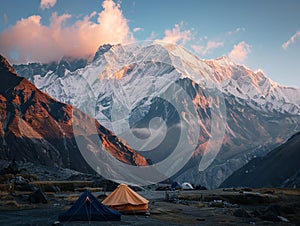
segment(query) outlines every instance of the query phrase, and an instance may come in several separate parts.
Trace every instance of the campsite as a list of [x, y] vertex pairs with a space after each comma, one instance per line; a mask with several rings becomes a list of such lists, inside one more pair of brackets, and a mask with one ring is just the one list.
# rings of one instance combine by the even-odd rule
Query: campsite
[[245, 187], [210, 189], [200, 185], [194, 185], [186, 181], [169, 181], [142, 187], [116, 183], [102, 178], [97, 175], [86, 174], [66, 169], [54, 169], [50, 167], [27, 164], [21, 165], [22, 171], [16, 169], [11, 164], [0, 177], [1, 182], [0, 189], [0, 225], [25, 225], [121, 225], [233, 225], [300, 225], [300, 190], [296, 188], [253, 188]]
[[[226, 189], [204, 190], [195, 190], [155, 191], [155, 189], [144, 190], [136, 192], [130, 189], [128, 193], [127, 185], [121, 185], [121, 194], [117, 186], [116, 190], [110, 192], [102, 190], [98, 188], [90, 188], [90, 191], [85, 189], [85, 187], [71, 191], [49, 192], [40, 192], [46, 196], [46, 203], [41, 202], [43, 199], [34, 203], [25, 202], [24, 199], [32, 193], [27, 191], [15, 191], [14, 194], [3, 191], [0, 194], [0, 225], [299, 225], [300, 221], [300, 208], [297, 203], [300, 201], [300, 194], [299, 190], [293, 189], [258, 189], [242, 188]], [[108, 198], [107, 203], [114, 201], [120, 209], [122, 201], [126, 200], [139, 203], [138, 210], [148, 207], [148, 211], [143, 213], [132, 211], [128, 214], [121, 214], [117, 211], [103, 205], [103, 200]], [[131, 210], [134, 205], [123, 205], [123, 208]], [[100, 219], [95, 215], [100, 210]], [[110, 203], [109, 207], [114, 207]], [[74, 220], [71, 216], [75, 216]], [[113, 195], [110, 200], [110, 195]]]
[[43, 166], [22, 165], [22, 172], [12, 163], [1, 176], [0, 197], [0, 225], [122, 225], [258, 225], [300, 225], [300, 189], [276, 188], [223, 188], [210, 190], [200, 185], [193, 185], [186, 181], [169, 181], [142, 187], [132, 186], [125, 184], [120, 184], [106, 180], [96, 175], [85, 174], [70, 170], [62, 169], [55, 169]]

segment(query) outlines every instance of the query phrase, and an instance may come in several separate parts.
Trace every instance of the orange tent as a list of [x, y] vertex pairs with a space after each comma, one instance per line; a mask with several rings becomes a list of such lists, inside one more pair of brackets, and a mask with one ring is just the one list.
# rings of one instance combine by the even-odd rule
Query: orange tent
[[143, 213], [147, 212], [148, 208], [148, 203], [149, 201], [138, 194], [130, 188], [125, 184], [120, 184], [108, 197], [104, 199], [102, 203], [107, 206], [111, 208], [119, 211], [123, 213]]

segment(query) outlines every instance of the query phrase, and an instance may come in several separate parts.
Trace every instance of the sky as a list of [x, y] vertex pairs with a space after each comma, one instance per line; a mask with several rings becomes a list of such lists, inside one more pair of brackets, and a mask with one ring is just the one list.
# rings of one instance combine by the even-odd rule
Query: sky
[[253, 0], [249, 1], [231, 0], [180, 0], [125, 0], [121, 1], [109, 0], [1, 0], [0, 15], [0, 53], [9, 59], [10, 63], [47, 62], [60, 59], [64, 55], [79, 57], [94, 54], [100, 45], [108, 43], [113, 44], [127, 44], [135, 41], [154, 40], [161, 40], [181, 45], [202, 59], [214, 59], [225, 55], [238, 64], [242, 64], [255, 71], [262, 70], [266, 76], [283, 85], [300, 87], [300, 0]]

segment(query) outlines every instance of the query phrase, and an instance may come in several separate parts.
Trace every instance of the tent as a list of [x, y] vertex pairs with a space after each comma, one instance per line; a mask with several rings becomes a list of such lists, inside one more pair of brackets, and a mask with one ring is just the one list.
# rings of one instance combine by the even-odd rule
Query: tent
[[39, 189], [33, 192], [33, 193], [29, 195], [29, 201], [32, 203], [48, 203], [48, 200], [46, 195]]
[[85, 190], [83, 193], [73, 205], [70, 209], [63, 213], [59, 215], [59, 220], [62, 221], [116, 221], [121, 220], [121, 214], [117, 211], [110, 209], [97, 200], [97, 198], [93, 196], [89, 190]]
[[130, 188], [125, 184], [120, 184], [107, 198], [103, 200], [103, 204], [107, 206], [117, 210], [123, 213], [146, 213], [148, 209], [148, 203], [149, 201], [138, 194]]
[[180, 184], [179, 183], [175, 181], [176, 182], [173, 182], [171, 186], [171, 190], [174, 190], [172, 191], [176, 190], [180, 190], [182, 188]]
[[194, 189], [192, 185], [190, 183], [186, 182], [185, 182], [183, 183], [182, 184], [182, 189], [185, 190], [193, 190]]

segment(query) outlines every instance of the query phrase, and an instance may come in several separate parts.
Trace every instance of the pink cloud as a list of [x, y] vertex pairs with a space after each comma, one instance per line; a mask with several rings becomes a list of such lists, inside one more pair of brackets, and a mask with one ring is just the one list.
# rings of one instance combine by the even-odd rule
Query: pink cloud
[[133, 32], [137, 32], [143, 30], [142, 28], [138, 27], [137, 27], [133, 29]]
[[[71, 25], [67, 26], [65, 22], [73, 16], [69, 14], [58, 15], [57, 13], [53, 13], [50, 19], [50, 25], [46, 26], [41, 23], [41, 16], [35, 15], [20, 20], [13, 26], [0, 33], [0, 52], [7, 56], [11, 62], [15, 63], [34, 62], [32, 61], [46, 62], [58, 60], [63, 56], [68, 56], [81, 57], [94, 54], [100, 45], [108, 43], [113, 44], [126, 43], [134, 40], [134, 39], [129, 29], [128, 22], [123, 15], [119, 4], [115, 4], [112, 0], [105, 0], [102, 5], [103, 9], [100, 13], [94, 12], [77, 21]], [[12, 59], [11, 52], [17, 52], [20, 59]], [[97, 15], [97, 23], [90, 20]]]
[[195, 45], [191, 45], [192, 48], [195, 52], [200, 54], [204, 56], [205, 55], [209, 53], [213, 50], [220, 47], [224, 46], [224, 43], [222, 42], [208, 41], [206, 45], [207, 46]]
[[251, 51], [251, 46], [244, 41], [243, 41], [234, 46], [232, 50], [229, 54], [229, 59], [230, 57], [233, 61], [241, 63], [241, 62], [245, 61], [248, 55]]
[[184, 44], [190, 40], [191, 40], [191, 30], [182, 30], [182, 23], [178, 24], [175, 24], [174, 28], [171, 30], [167, 30], [166, 29], [164, 38], [161, 41], [163, 42], [177, 44]]
[[56, 4], [56, 0], [41, 0], [40, 4], [40, 8], [42, 9], [46, 9], [51, 8]]
[[297, 38], [300, 38], [300, 31], [297, 31], [289, 40], [282, 44], [282, 48], [285, 50], [292, 44], [296, 41]]

